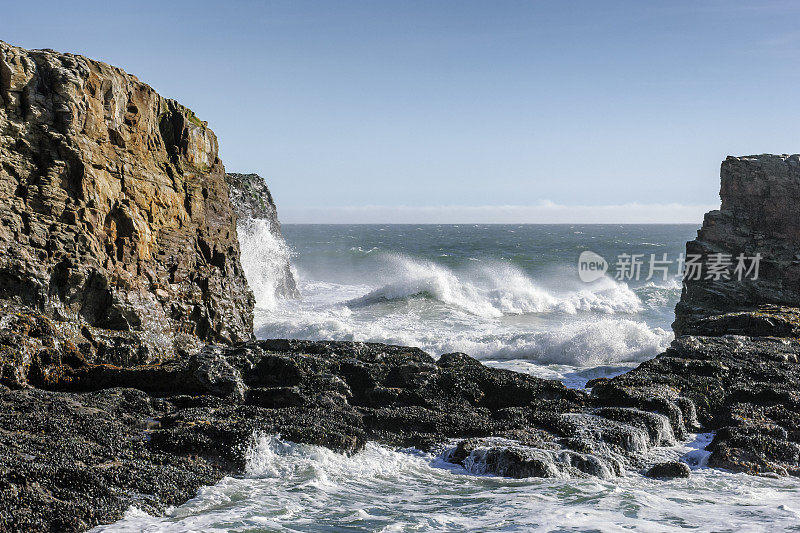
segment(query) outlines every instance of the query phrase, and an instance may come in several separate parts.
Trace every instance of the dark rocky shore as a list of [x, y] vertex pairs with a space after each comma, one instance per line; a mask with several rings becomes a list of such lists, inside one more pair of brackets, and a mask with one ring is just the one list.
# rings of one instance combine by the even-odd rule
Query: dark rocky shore
[[191, 498], [201, 486], [241, 472], [254, 435], [278, 433], [290, 441], [323, 445], [344, 453], [356, 453], [368, 441], [437, 451], [454, 464], [480, 464], [488, 472], [506, 476], [617, 476], [627, 469], [662, 478], [691, 475], [683, 462], [654, 464], [652, 448], [673, 445], [695, 431], [715, 431], [708, 465], [751, 474], [800, 475], [800, 308], [799, 227], [794, 215], [800, 198], [800, 156], [759, 156], [727, 159], [722, 166], [722, 209], [708, 214], [696, 240], [686, 244], [688, 253], [763, 255], [759, 280], [687, 280], [676, 314], [676, 340], [666, 352], [617, 378], [594, 380], [589, 391], [568, 389], [559, 382], [487, 367], [464, 353], [444, 354], [437, 360], [416, 348], [363, 343], [252, 339], [253, 298], [242, 271], [236, 230], [237, 218], [265, 218], [280, 232], [272, 197], [256, 175], [225, 174], [213, 132], [190, 111], [117, 68], [79, 56], [30, 50], [0, 44], [0, 469], [0, 529], [12, 531], [77, 531], [118, 520], [131, 505], [153, 514]]

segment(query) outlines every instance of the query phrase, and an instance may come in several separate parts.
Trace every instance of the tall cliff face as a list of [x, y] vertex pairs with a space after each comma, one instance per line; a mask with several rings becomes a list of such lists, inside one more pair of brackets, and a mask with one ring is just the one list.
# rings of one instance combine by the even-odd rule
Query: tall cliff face
[[[711, 261], [710, 254], [730, 254], [735, 268], [737, 256], [754, 257], [760, 253], [757, 279], [753, 279], [753, 272], [739, 280], [732, 268], [727, 270], [728, 279], [708, 279], [705, 271], [699, 279], [685, 279], [681, 299], [676, 308], [676, 317], [673, 327], [676, 334], [709, 334], [711, 329], [732, 333], [738, 331], [754, 334], [756, 315], [738, 316], [730, 313], [760, 308], [770, 315], [766, 320], [784, 322], [784, 329], [793, 330], [795, 320], [793, 313], [764, 305], [800, 307], [800, 155], [759, 155], [743, 157], [728, 157], [721, 165], [721, 209], [707, 213], [696, 240], [687, 243], [687, 257], [692, 254], [700, 255], [705, 266]], [[725, 322], [709, 322], [708, 317], [729, 314]], [[736, 323], [746, 319], [748, 324]]]
[[236, 226], [215, 135], [190, 110], [157, 94], [152, 88], [118, 68], [80, 56], [45, 50], [29, 51], [0, 42], [0, 298], [28, 306], [59, 319], [84, 326], [83, 335], [93, 344], [133, 343], [136, 363], [171, 356], [205, 341], [228, 343], [252, 338], [252, 298], [240, 262]]

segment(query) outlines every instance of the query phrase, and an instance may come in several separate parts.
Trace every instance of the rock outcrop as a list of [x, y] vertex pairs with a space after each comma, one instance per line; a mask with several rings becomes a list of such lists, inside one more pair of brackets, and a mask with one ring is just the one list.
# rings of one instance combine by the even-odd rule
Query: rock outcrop
[[157, 94], [152, 88], [116, 67], [80, 56], [45, 50], [29, 51], [0, 42], [0, 299], [21, 304], [74, 326], [74, 342], [89, 347], [88, 359], [104, 360], [104, 353], [125, 351], [116, 362], [142, 363], [166, 358], [198, 348], [201, 342], [231, 343], [251, 339], [253, 298], [240, 264], [234, 213], [230, 205], [224, 171], [213, 132], [188, 109]]
[[[36, 388], [0, 389], [0, 473], [0, 528], [15, 530], [74, 531], [119, 519], [130, 505], [155, 514], [190, 497], [196, 489], [225, 475], [241, 473], [255, 434], [276, 434], [295, 442], [321, 445], [346, 453], [357, 452], [369, 439], [389, 445], [437, 451], [447, 460], [477, 472], [518, 477], [613, 477], [630, 468], [643, 469], [653, 466], [647, 452], [656, 446], [670, 445], [686, 433], [690, 408], [670, 399], [648, 405], [619, 407], [554, 381], [489, 367], [462, 353], [446, 354], [436, 360], [419, 349], [368, 343], [273, 340], [242, 344], [234, 348], [208, 347], [191, 357], [162, 364], [125, 368], [109, 365], [63, 365], [64, 354], [55, 349], [49, 358], [38, 361], [34, 373]], [[55, 336], [46, 317], [26, 315], [0, 333], [35, 342]]]
[[227, 173], [226, 177], [231, 201], [237, 216], [237, 226], [240, 242], [249, 249], [243, 251], [242, 261], [254, 291], [259, 299], [290, 298], [299, 298], [300, 294], [291, 268], [290, 257], [291, 253], [282, 234], [275, 203], [264, 179], [257, 174]]
[[346, 453], [356, 452], [371, 440], [398, 447], [412, 446], [439, 453], [443, 459], [475, 473], [522, 477], [613, 477], [632, 469], [656, 478], [685, 477], [691, 472], [674, 451], [672, 461], [665, 462], [665, 448], [687, 438], [692, 431], [717, 431], [708, 449], [707, 465], [748, 473], [800, 474], [799, 416], [800, 342], [790, 339], [681, 336], [667, 352], [618, 378], [594, 380], [591, 392], [569, 389], [559, 382], [486, 366], [463, 353], [444, 354], [437, 360], [415, 348], [366, 343], [265, 340], [225, 348], [209, 346], [190, 357], [159, 364], [128, 367], [86, 364], [59, 336], [59, 329], [46, 317], [19, 311], [0, 326], [0, 342], [39, 344], [41, 353], [28, 375], [32, 387], [0, 388], [0, 473], [0, 527], [11, 530], [75, 531], [118, 519], [132, 505], [154, 514], [187, 499], [202, 485], [242, 472], [255, 435], [273, 433], [295, 442], [321, 445]]
[[[728, 157], [721, 165], [721, 209], [706, 214], [704, 222], [695, 240], [687, 243], [686, 254], [699, 256], [702, 264], [707, 266], [711, 263], [713, 254], [722, 254], [725, 260], [730, 259], [732, 264], [724, 270], [725, 275], [708, 277], [708, 271], [701, 272], [700, 279], [690, 279], [685, 282], [682, 297], [676, 308], [676, 316], [673, 328], [676, 334], [698, 333], [696, 322], [708, 317], [738, 311], [751, 311], [765, 304], [793, 307], [800, 305], [800, 219], [797, 215], [800, 202], [800, 155], [759, 155], [742, 157]], [[740, 253], [745, 259], [760, 255], [757, 276], [753, 280], [755, 272], [740, 276], [735, 270]], [[745, 267], [749, 268], [753, 261], [745, 261]]]
[[667, 351], [624, 375], [595, 383], [591, 393], [595, 401], [616, 405], [624, 405], [667, 414], [674, 423], [680, 419], [694, 418], [696, 428], [716, 433], [707, 451], [711, 452], [707, 460], [708, 465], [751, 474], [773, 473], [800, 476], [800, 381], [800, 342], [797, 338], [755, 337], [726, 335], [718, 337], [704, 336], [683, 336], [675, 340]]
[[229, 189], [229, 197], [239, 222], [251, 219], [260, 219], [267, 220], [276, 233], [280, 236], [280, 225], [277, 214], [277, 209], [270, 191], [264, 179], [257, 174], [226, 173], [226, 179]]
[[[708, 212], [696, 239], [686, 244], [686, 257], [694, 255], [705, 270], [700, 274], [686, 274], [673, 328], [678, 338], [666, 352], [625, 375], [595, 387], [594, 394], [604, 398], [641, 398], [656, 394], [669, 394], [692, 401], [703, 428], [717, 432], [709, 448], [708, 465], [744, 472], [800, 475], [800, 372], [800, 220], [797, 216], [800, 203], [800, 155], [762, 155], [726, 158], [721, 167], [721, 210]], [[751, 258], [743, 273], [736, 272], [738, 257]], [[708, 265], [719, 264], [722, 257], [731, 264], [715, 273]], [[758, 270], [750, 271], [757, 256]]]

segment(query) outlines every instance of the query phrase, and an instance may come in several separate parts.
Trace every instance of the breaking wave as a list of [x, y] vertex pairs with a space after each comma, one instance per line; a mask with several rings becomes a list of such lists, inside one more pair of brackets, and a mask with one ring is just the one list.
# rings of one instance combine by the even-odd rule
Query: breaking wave
[[[255, 320], [257, 337], [371, 341], [418, 346], [434, 355], [461, 350], [495, 366], [562, 380], [570, 387], [584, 387], [588, 378], [614, 375], [664, 350], [674, 337], [668, 329], [681, 287], [675, 280], [629, 285], [605, 278], [587, 286], [576, 279], [573, 252], [592, 240], [592, 247], [608, 258], [621, 250], [600, 228], [579, 231], [529, 227], [464, 229], [457, 226], [416, 231], [412, 240], [403, 228], [345, 227], [294, 229], [302, 299], [283, 299], [281, 289], [291, 252], [270, 230], [269, 222], [261, 221], [240, 229], [243, 267], [258, 299]], [[695, 443], [650, 449], [668, 461], [681, 457], [694, 469], [690, 479], [654, 480], [629, 472], [615, 479], [509, 479], [479, 474], [485, 470], [478, 456], [465, 468], [447, 463], [440, 456], [411, 449], [397, 450], [369, 442], [358, 454], [341, 455], [321, 447], [291, 443], [273, 435], [256, 435], [247, 455], [245, 474], [199, 490], [197, 497], [157, 518], [131, 508], [119, 523], [94, 529], [99, 532], [268, 531], [334, 530], [405, 531], [415, 530], [462, 531], [516, 530], [521, 531], [587, 530], [660, 532], [669, 531], [764, 531], [796, 528], [800, 515], [800, 483], [794, 478], [776, 480], [704, 468], [711, 435], [700, 436]], [[666, 241], [674, 252], [682, 250], [687, 236], [678, 231]], [[650, 241], [653, 228], [637, 229]], [[429, 260], [411, 258], [391, 251], [411, 253]], [[661, 441], [673, 441], [666, 430]]]
[[[670, 280], [649, 282], [636, 286], [604, 277], [590, 284], [579, 281], [573, 265], [552, 257], [522, 254], [522, 266], [538, 260], [545, 268], [521, 267], [499, 254], [481, 254], [477, 248], [467, 250], [429, 245], [415, 257], [392, 250], [383, 236], [371, 244], [352, 245], [351, 230], [347, 230], [339, 262], [326, 233], [314, 233], [314, 261], [301, 261], [300, 286], [303, 298], [294, 300], [282, 299], [276, 285], [289, 260], [290, 249], [270, 232], [266, 220], [251, 228], [240, 228], [245, 269], [258, 299], [254, 328], [258, 338], [293, 338], [315, 340], [345, 340], [418, 346], [435, 356], [459, 350], [480, 359], [505, 364], [515, 360], [542, 368], [561, 365], [583, 369], [598, 366], [628, 366], [652, 357], [665, 350], [674, 337], [668, 329], [674, 305], [680, 294], [680, 283]], [[303, 255], [309, 253], [308, 242], [300, 244]]]
[[385, 258], [388, 267], [383, 277], [392, 280], [365, 295], [347, 302], [350, 307], [368, 306], [379, 303], [419, 297], [433, 299], [474, 315], [487, 318], [518, 314], [558, 312], [572, 314], [582, 311], [594, 311], [604, 313], [635, 313], [641, 311], [642, 303], [636, 294], [626, 285], [605, 277], [594, 283], [578, 285], [572, 280], [560, 280], [559, 284], [566, 288], [559, 290], [547, 289], [535, 283], [519, 269], [507, 264], [496, 264], [458, 274], [446, 267], [432, 262], [412, 259], [407, 257], [391, 255]]
[[[556, 322], [534, 329], [524, 324], [518, 325], [468, 314], [444, 317], [427, 317], [426, 310], [412, 303], [398, 312], [377, 311], [366, 316], [347, 305], [310, 304], [306, 302], [286, 302], [277, 313], [262, 321], [255, 334], [261, 338], [299, 338], [315, 340], [329, 339], [387, 343], [417, 346], [434, 355], [457, 351], [464, 352], [480, 359], [508, 360], [519, 359], [546, 364], [572, 365], [581, 367], [643, 361], [665, 350], [674, 337], [671, 331], [649, 326], [643, 321], [609, 315], [587, 315], [584, 319]], [[326, 290], [336, 295], [345, 296], [352, 289], [331, 284], [323, 287], [316, 283], [313, 289], [303, 285], [303, 294]]]
[[506, 339], [504, 345], [485, 355], [497, 359], [523, 359], [545, 364], [558, 364], [585, 367], [630, 362], [639, 362], [652, 357], [665, 350], [674, 338], [673, 333], [660, 328], [652, 328], [643, 322], [625, 319], [604, 319], [569, 323], [558, 328], [521, 336], [517, 339]]
[[271, 222], [267, 219], [247, 219], [237, 224], [237, 230], [241, 251], [240, 260], [249, 284], [254, 294], [257, 308], [274, 309], [281, 298], [294, 296], [296, 290], [294, 276], [290, 266], [291, 250], [282, 237], [271, 226]]
[[[395, 450], [372, 443], [351, 457], [316, 446], [295, 444], [271, 435], [257, 435], [249, 454], [244, 478], [226, 478], [213, 486], [201, 488], [195, 498], [160, 517], [152, 517], [132, 507], [122, 521], [92, 530], [98, 532], [188, 532], [346, 530], [371, 531], [487, 531], [491, 530], [536, 531], [564, 530], [565, 525], [576, 531], [630, 531], [657, 532], [694, 530], [707, 531], [772, 531], [795, 529], [800, 515], [800, 484], [793, 478], [778, 480], [695, 467], [691, 479], [667, 481], [653, 480], [631, 473], [614, 479], [513, 479], [471, 474], [464, 468], [446, 463], [437, 456], [414, 450]], [[689, 450], [681, 445], [664, 449], [670, 461]]]

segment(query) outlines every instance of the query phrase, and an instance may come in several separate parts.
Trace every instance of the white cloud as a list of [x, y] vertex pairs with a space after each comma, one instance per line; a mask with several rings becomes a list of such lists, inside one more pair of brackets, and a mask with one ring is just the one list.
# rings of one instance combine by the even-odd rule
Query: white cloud
[[715, 205], [652, 204], [632, 203], [628, 204], [589, 206], [556, 204], [550, 201], [544, 201], [536, 205], [468, 206], [444, 205], [440, 206], [359, 206], [327, 207], [289, 207], [279, 208], [279, 215], [282, 223], [406, 223], [413, 224], [436, 223], [506, 223], [513, 224], [536, 223], [626, 223], [633, 224], [640, 223], [701, 223], [705, 212], [719, 208]]

